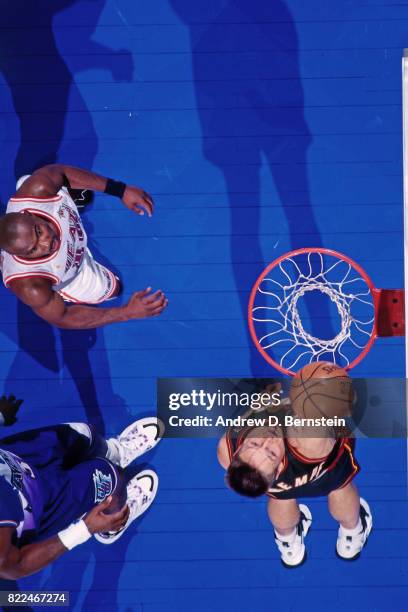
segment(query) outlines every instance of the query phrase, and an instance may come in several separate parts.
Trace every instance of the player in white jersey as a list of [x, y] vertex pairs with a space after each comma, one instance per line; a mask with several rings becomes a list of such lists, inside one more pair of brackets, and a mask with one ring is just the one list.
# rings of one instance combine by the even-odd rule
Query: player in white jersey
[[[0, 220], [0, 247], [2, 251], [2, 271], [4, 284], [41, 317], [57, 327], [69, 329], [83, 329], [99, 327], [109, 323], [159, 315], [167, 304], [167, 299], [160, 290], [153, 293], [150, 287], [134, 293], [125, 306], [97, 309], [81, 304], [98, 304], [119, 295], [121, 288], [120, 280], [107, 268], [94, 260], [87, 246], [87, 237], [76, 207], [67, 188], [100, 191], [120, 198], [126, 207], [140, 215], [153, 215], [153, 201], [150, 195], [141, 189], [100, 176], [92, 172], [69, 166], [54, 164], [39, 169], [19, 184], [16, 194], [9, 200], [6, 214]], [[67, 302], [76, 304], [68, 307]]]

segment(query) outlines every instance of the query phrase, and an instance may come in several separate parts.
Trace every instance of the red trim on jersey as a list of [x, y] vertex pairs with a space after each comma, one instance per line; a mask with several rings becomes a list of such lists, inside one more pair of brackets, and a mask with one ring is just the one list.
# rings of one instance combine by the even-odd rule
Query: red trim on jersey
[[289, 442], [288, 438], [286, 438], [286, 442], [288, 446], [291, 453], [298, 459], [307, 464], [316, 463], [320, 463], [326, 460], [329, 455], [331, 451], [328, 453], [323, 457], [319, 458], [310, 458], [303, 455], [292, 445]]
[[278, 467], [278, 469], [283, 462], [283, 466], [282, 468], [277, 475], [276, 481], [282, 475], [288, 466], [288, 459], [286, 453], [285, 453], [281, 462]]
[[333, 470], [343, 455], [344, 453], [344, 449], [346, 445], [346, 442], [348, 442], [348, 438], [343, 438], [339, 447], [338, 452], [336, 457], [327, 469], [327, 471], [329, 471]]
[[56, 202], [63, 198], [60, 194], [55, 196], [51, 197], [46, 196], [42, 197], [41, 196], [37, 197], [32, 196], [26, 197], [14, 197], [10, 198], [9, 202], [13, 203], [14, 202], [19, 202], [23, 201], [32, 202]]
[[29, 208], [23, 209], [37, 216], [42, 217], [51, 222], [54, 226], [57, 231], [59, 239], [60, 245], [56, 251], [50, 255], [44, 258], [28, 259], [14, 255], [10, 255], [14, 260], [25, 265], [35, 265], [38, 263], [46, 263], [50, 261], [57, 256], [60, 250], [62, 242], [62, 230], [60, 225], [56, 219], [46, 212], [35, 209]]
[[346, 480], [341, 486], [337, 489], [335, 490], [341, 489], [347, 486], [360, 470], [360, 469], [358, 466], [357, 468]]
[[75, 298], [69, 295], [69, 294], [62, 290], [58, 291], [58, 293], [68, 301], [79, 304], [85, 304], [88, 302], [85, 302], [78, 300]]
[[116, 290], [118, 285], [118, 280], [116, 276], [107, 268], [105, 268], [108, 272], [112, 279], [112, 287], [105, 300], [110, 299]]
[[90, 302], [86, 300], [79, 300], [68, 294], [65, 290], [61, 290], [58, 292], [62, 297], [71, 302], [79, 304], [98, 304], [102, 303], [110, 298], [117, 286], [117, 280], [115, 275], [109, 270], [106, 267], [105, 269], [108, 273], [113, 281], [113, 285], [107, 296], [104, 297], [99, 300]]
[[37, 278], [35, 277], [45, 278], [53, 281], [53, 284], [56, 284], [60, 282], [60, 279], [50, 273], [44, 272], [35, 273], [31, 272], [25, 273], [17, 273], [9, 276], [3, 279], [6, 287], [8, 287], [8, 283], [17, 278]]
[[[338, 489], [344, 488], [356, 475], [360, 470], [360, 466], [359, 465], [355, 460], [352, 449], [347, 442], [346, 444], [345, 442], [344, 447], [344, 448], [348, 451], [352, 465], [353, 469], [353, 472]], [[348, 438], [347, 441], [348, 442]]]
[[242, 444], [246, 436], [246, 432], [244, 431], [240, 431], [237, 436], [236, 441], [236, 450], [238, 450]]

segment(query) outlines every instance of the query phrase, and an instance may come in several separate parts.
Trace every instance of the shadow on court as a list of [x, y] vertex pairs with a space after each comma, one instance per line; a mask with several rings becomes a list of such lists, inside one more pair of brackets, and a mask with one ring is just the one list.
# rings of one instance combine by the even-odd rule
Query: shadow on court
[[[202, 129], [202, 147], [205, 158], [222, 171], [227, 189], [231, 215], [230, 251], [236, 288], [239, 292], [243, 321], [246, 325], [249, 292], [257, 277], [268, 263], [286, 251], [307, 246], [323, 246], [312, 205], [306, 164], [308, 151], [312, 138], [304, 113], [304, 97], [299, 66], [298, 35], [291, 15], [284, 1], [210, 0], [191, 3], [186, 0], [170, 0], [175, 12], [189, 26], [197, 107]], [[309, 322], [313, 333], [327, 338], [333, 336], [327, 304], [317, 296], [306, 296], [309, 313], [320, 312], [321, 320]], [[271, 200], [261, 208], [261, 166], [266, 166], [272, 175], [279, 202]], [[252, 376], [266, 376], [271, 368], [257, 352], [248, 334]], [[281, 205], [286, 219], [286, 227], [278, 227], [273, 213]], [[289, 233], [289, 245], [284, 241]]]
[[[114, 51], [95, 42], [91, 38], [105, 4], [99, 0], [39, 0], [35, 3], [22, 0], [15, 0], [2, 3], [3, 28], [0, 44], [0, 69], [8, 86], [18, 123], [19, 132], [11, 137], [20, 141], [14, 164], [15, 179], [46, 164], [59, 162], [91, 168], [97, 151], [98, 141], [91, 115], [74, 80], [73, 74], [92, 68], [109, 69], [115, 81], [131, 79], [133, 67], [131, 53]], [[5, 382], [5, 390], [25, 398], [28, 407], [32, 398], [47, 398], [47, 405], [52, 405], [50, 398], [55, 397], [55, 407], [69, 403], [64, 376], [72, 378], [88, 421], [96, 425], [103, 434], [105, 430], [105, 415], [101, 414], [100, 397], [114, 414], [113, 422], [129, 423], [125, 402], [113, 392], [105, 346], [103, 330], [72, 331], [55, 329], [40, 319], [27, 307], [16, 300], [17, 334], [13, 326], [4, 326], [3, 331], [18, 343], [18, 350]], [[58, 565], [21, 582], [21, 588], [44, 588], [44, 575], [49, 588], [66, 590], [69, 581], [75, 587], [82, 582], [82, 566], [73, 564], [67, 581], [66, 572], [59, 580]], [[39, 419], [62, 421], [70, 419], [69, 411], [50, 408], [50, 413], [43, 409]], [[69, 27], [55, 30], [54, 20], [59, 12], [67, 9], [74, 11], [73, 19], [63, 20]], [[100, 581], [106, 559], [99, 545], [95, 560], [94, 580]], [[114, 592], [122, 569], [120, 562], [110, 574], [110, 587]], [[125, 538], [116, 549], [119, 561], [125, 558], [127, 542]], [[18, 585], [2, 581], [1, 588], [18, 589]], [[69, 59], [65, 59], [60, 47], [70, 49]], [[89, 245], [97, 259], [99, 254], [90, 240]], [[96, 363], [99, 383], [96, 388], [94, 369]], [[72, 590], [71, 604], [75, 603], [77, 592]], [[77, 29], [68, 25], [79, 21], [82, 25]], [[90, 584], [90, 590], [97, 588], [98, 584]], [[92, 349], [98, 351], [91, 360]]]

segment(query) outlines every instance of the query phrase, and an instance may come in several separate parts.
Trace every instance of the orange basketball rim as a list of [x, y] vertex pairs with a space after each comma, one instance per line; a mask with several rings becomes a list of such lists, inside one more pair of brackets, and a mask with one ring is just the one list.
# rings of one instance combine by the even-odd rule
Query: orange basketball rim
[[[404, 289], [377, 289], [363, 268], [348, 256], [330, 249], [320, 248], [303, 248], [286, 253], [269, 264], [256, 281], [251, 291], [248, 308], [248, 324], [252, 339], [265, 360], [282, 373], [292, 375], [307, 364], [316, 361], [331, 361], [348, 370], [356, 366], [368, 353], [377, 337], [405, 336]], [[319, 335], [319, 323], [333, 320], [333, 313], [337, 323], [337, 330], [327, 337]], [[327, 308], [313, 308], [313, 301], [316, 292], [327, 297]]]

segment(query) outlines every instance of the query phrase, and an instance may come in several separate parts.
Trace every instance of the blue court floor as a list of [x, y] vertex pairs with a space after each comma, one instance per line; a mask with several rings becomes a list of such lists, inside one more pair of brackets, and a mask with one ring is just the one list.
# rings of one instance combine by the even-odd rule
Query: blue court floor
[[[51, 329], [1, 287], [0, 314], [2, 389], [25, 399], [19, 421], [8, 433], [62, 421], [91, 420], [108, 434], [116, 433], [137, 416], [155, 412], [157, 376], [231, 377], [268, 376], [275, 373], [252, 348], [244, 315], [252, 283], [269, 261], [294, 247], [321, 246], [343, 251], [363, 265], [378, 287], [403, 287], [402, 135], [401, 124], [401, 55], [408, 42], [408, 4], [392, 0], [149, 0], [15, 0], [2, 3], [0, 47], [0, 198], [3, 206], [14, 191], [15, 178], [46, 163], [59, 162], [81, 166], [143, 187], [154, 195], [157, 211], [151, 220], [134, 216], [115, 199], [101, 194], [83, 217], [94, 254], [122, 275], [126, 300], [133, 291], [151, 285], [168, 293], [169, 307], [159, 319], [113, 325], [96, 331], [74, 332]], [[146, 460], [159, 472], [161, 485], [157, 500], [143, 520], [111, 548], [88, 542], [35, 576], [19, 581], [19, 589], [70, 590], [72, 611], [99, 610], [129, 612], [313, 611], [381, 612], [406, 609], [408, 594], [408, 508], [406, 490], [406, 440], [362, 440], [357, 451], [362, 470], [357, 483], [373, 509], [375, 529], [360, 560], [350, 565], [335, 559], [336, 523], [329, 517], [324, 498], [309, 502], [315, 521], [309, 540], [309, 560], [300, 570], [286, 571], [279, 562], [263, 501], [249, 502], [226, 490], [215, 452], [216, 440], [165, 440]], [[353, 374], [360, 376], [405, 377], [403, 340], [381, 340]]]

